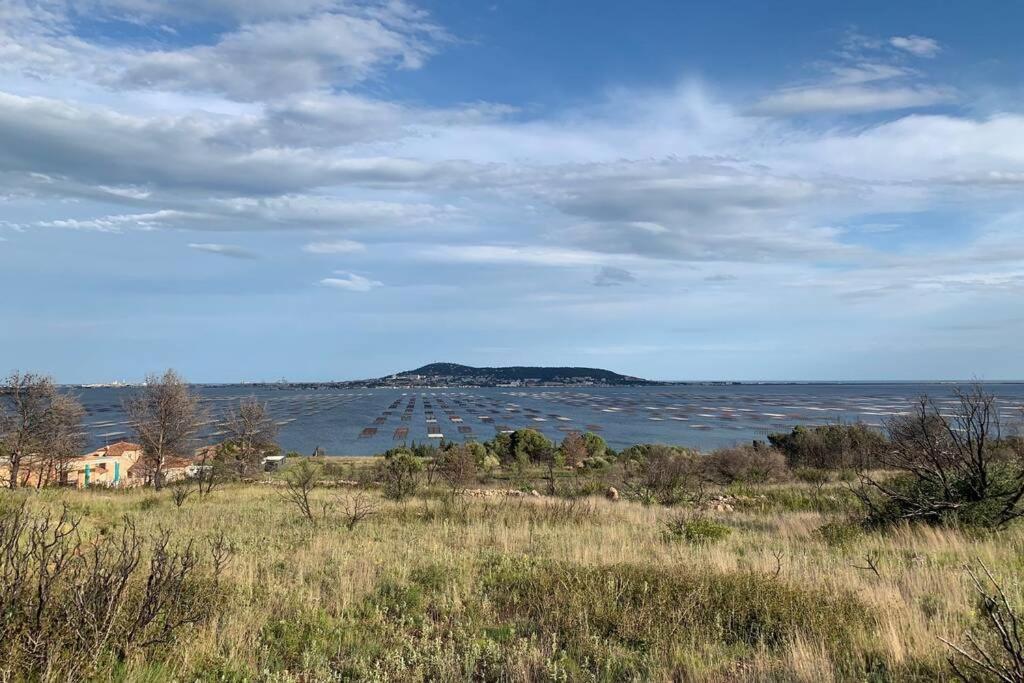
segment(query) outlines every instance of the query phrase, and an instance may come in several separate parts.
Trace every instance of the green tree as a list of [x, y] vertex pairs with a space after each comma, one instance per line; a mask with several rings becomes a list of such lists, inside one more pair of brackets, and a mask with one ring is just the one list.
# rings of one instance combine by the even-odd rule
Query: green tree
[[381, 467], [381, 476], [383, 483], [383, 492], [386, 497], [395, 500], [403, 500], [413, 495], [419, 486], [419, 476], [423, 469], [422, 461], [407, 450], [403, 449], [386, 458]]

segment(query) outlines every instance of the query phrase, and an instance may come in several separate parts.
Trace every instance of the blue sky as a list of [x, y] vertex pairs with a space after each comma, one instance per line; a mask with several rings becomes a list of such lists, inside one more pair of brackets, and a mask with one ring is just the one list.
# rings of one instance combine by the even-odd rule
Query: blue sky
[[172, 366], [194, 381], [345, 379], [379, 375], [437, 360], [480, 364], [591, 365], [654, 378], [759, 380], [1024, 378], [1024, 125], [1020, 3], [998, 3], [981, 12], [970, 3], [539, 2], [349, 2], [337, 0], [0, 0], [0, 291], [4, 292], [0, 355], [8, 367], [46, 371], [67, 382], [129, 380]]

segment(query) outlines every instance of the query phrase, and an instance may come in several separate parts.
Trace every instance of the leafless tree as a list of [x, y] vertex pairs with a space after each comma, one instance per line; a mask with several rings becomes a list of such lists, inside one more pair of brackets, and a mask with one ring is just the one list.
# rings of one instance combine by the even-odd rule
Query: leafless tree
[[85, 434], [82, 428], [82, 421], [85, 411], [77, 398], [67, 394], [57, 394], [51, 401], [44, 441], [42, 445], [42, 465], [37, 477], [37, 486], [41, 487], [53, 483], [65, 482], [69, 465], [74, 458], [78, 457], [85, 444]]
[[173, 370], [167, 370], [161, 378], [153, 375], [147, 377], [146, 386], [126, 404], [126, 411], [143, 451], [142, 460], [150, 483], [158, 490], [164, 485], [164, 470], [167, 459], [172, 456], [183, 456], [188, 454], [201, 419], [198, 400], [189, 387]]
[[312, 493], [320, 484], [320, 468], [304, 458], [302, 461], [288, 469], [284, 475], [285, 485], [279, 492], [283, 499], [296, 507], [302, 516], [311, 524], [316, 524], [317, 516], [314, 510], [312, 498]]
[[76, 398], [60, 393], [51, 378], [36, 374], [14, 372], [4, 383], [0, 400], [0, 454], [6, 459], [9, 488], [15, 488], [26, 481], [32, 469], [36, 470], [38, 486], [48, 483], [56, 468], [65, 469], [67, 460], [76, 455], [82, 443], [81, 422], [84, 411]]
[[179, 482], [181, 483], [176, 483], [170, 487], [171, 489], [172, 500], [177, 508], [181, 508], [193, 492], [186, 482]]
[[344, 494], [341, 498], [341, 510], [344, 516], [346, 528], [351, 531], [361, 522], [377, 513], [377, 506], [369, 495], [364, 491], [356, 490]]
[[222, 453], [238, 476], [247, 476], [259, 471], [263, 457], [268, 453], [277, 450], [276, 442], [278, 427], [268, 412], [266, 404], [258, 402], [254, 397], [243, 400], [225, 416], [223, 423], [227, 436], [224, 441]]
[[[969, 388], [955, 390], [956, 401], [951, 411], [944, 412], [932, 399], [923, 396], [910, 413], [890, 420], [886, 425], [892, 447], [879, 458], [883, 467], [901, 474], [902, 478], [887, 480], [863, 474], [862, 479], [867, 486], [859, 495], [871, 511], [878, 512], [878, 502], [869, 493], [880, 494], [882, 502], [897, 510], [899, 519], [935, 522], [969, 507], [984, 507], [992, 525], [1001, 527], [1024, 513], [1020, 506], [1024, 491], [1024, 468], [1019, 456], [1002, 442], [998, 402], [981, 386], [976, 384]], [[909, 480], [913, 485], [900, 485]]]

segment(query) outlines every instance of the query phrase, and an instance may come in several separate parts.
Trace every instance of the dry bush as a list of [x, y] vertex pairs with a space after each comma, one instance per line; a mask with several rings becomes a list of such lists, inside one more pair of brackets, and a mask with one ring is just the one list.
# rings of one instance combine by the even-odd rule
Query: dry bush
[[684, 448], [654, 444], [627, 449], [623, 454], [631, 463], [630, 480], [626, 482], [627, 495], [645, 502], [656, 502], [667, 505], [683, 502], [699, 503], [703, 499], [706, 481], [701, 455]]
[[745, 483], [763, 483], [785, 479], [787, 473], [785, 456], [777, 449], [761, 447], [748, 446], [717, 449], [703, 458], [709, 478], [719, 483], [728, 484], [736, 482]]
[[199, 555], [191, 542], [175, 549], [170, 532], [160, 531], [147, 543], [138, 533], [132, 520], [126, 516], [120, 528], [88, 539], [80, 531], [80, 520], [65, 507], [60, 513], [33, 514], [24, 503], [0, 514], [0, 628], [5, 636], [0, 641], [0, 674], [6, 679], [83, 680], [104, 666], [170, 643], [185, 629], [209, 618], [220, 604], [216, 586], [225, 561], [215, 562], [212, 577], [199, 574]]
[[313, 506], [312, 493], [320, 484], [321, 475], [319, 466], [312, 463], [306, 459], [302, 459], [299, 463], [288, 468], [284, 476], [284, 486], [279, 491], [279, 495], [288, 503], [294, 506], [306, 521], [315, 526], [318, 516]]
[[1003, 446], [998, 402], [978, 384], [968, 389], [956, 389], [956, 407], [944, 413], [930, 398], [922, 397], [911, 413], [889, 420], [887, 427], [892, 448], [878, 459], [886, 469], [897, 472], [897, 476], [887, 479], [876, 478], [867, 473], [862, 475], [864, 486], [859, 493], [871, 523], [882, 526], [905, 521], [939, 524], [945, 523], [994, 528], [1003, 527], [1024, 513], [1024, 462], [1014, 450]]
[[949, 663], [957, 676], [964, 681], [992, 680], [1007, 683], [1024, 683], [1024, 645], [1021, 634], [1022, 626], [1020, 616], [1008, 600], [1003, 588], [985, 565], [981, 564], [982, 576], [972, 567], [966, 567], [979, 601], [978, 608], [986, 633], [980, 636], [970, 631], [965, 634], [966, 644], [961, 645], [940, 639], [954, 651]]
[[340, 507], [345, 523], [346, 528], [351, 532], [361, 522], [377, 514], [378, 507], [373, 499], [365, 491], [354, 491], [340, 496]]

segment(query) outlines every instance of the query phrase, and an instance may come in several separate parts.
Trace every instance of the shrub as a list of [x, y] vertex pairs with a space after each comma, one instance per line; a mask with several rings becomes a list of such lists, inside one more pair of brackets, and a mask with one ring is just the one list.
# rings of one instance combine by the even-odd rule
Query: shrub
[[931, 524], [958, 524], [988, 528], [1003, 527], [1024, 513], [1024, 456], [1001, 439], [999, 413], [1000, 407], [995, 398], [977, 385], [967, 390], [957, 389], [954, 409], [943, 411], [927, 397], [920, 399], [914, 411], [890, 420], [886, 425], [892, 447], [881, 459], [882, 466], [900, 473], [896, 478], [880, 480], [865, 474], [860, 498], [868, 510], [868, 521], [876, 526], [900, 521], [923, 522]]
[[389, 457], [386, 455], [380, 471], [385, 497], [395, 500], [403, 500], [413, 495], [419, 486], [419, 475], [423, 468], [421, 460], [405, 449]]
[[705, 478], [700, 457], [697, 453], [680, 447], [653, 444], [633, 447], [624, 452], [632, 463], [636, 463], [630, 467], [638, 470], [639, 476], [636, 486], [639, 490], [636, 497], [653, 499], [665, 505], [671, 505], [688, 499], [693, 500], [701, 495]]
[[830, 473], [826, 470], [814, 467], [799, 467], [793, 473], [795, 478], [801, 482], [813, 486], [818, 493], [830, 480]]
[[751, 483], [762, 483], [783, 479], [786, 474], [786, 466], [785, 457], [777, 450], [763, 447], [742, 446], [738, 447], [719, 449], [705, 456], [704, 463], [709, 477], [720, 483], [727, 484], [736, 482]]
[[824, 469], [839, 469], [848, 468], [861, 469], [874, 466], [888, 446], [885, 435], [862, 423], [824, 425], [809, 427], [797, 426], [789, 433], [775, 433], [768, 436], [769, 442], [784, 454], [789, 467], [810, 467]]
[[691, 545], [706, 546], [717, 543], [727, 538], [732, 532], [732, 528], [717, 522], [703, 515], [680, 514], [670, 519], [664, 524], [663, 539], [667, 541], [682, 541]]
[[828, 522], [815, 530], [815, 535], [819, 538], [827, 545], [831, 547], [838, 548], [847, 547], [863, 536], [864, 530], [860, 525], [847, 521]]
[[870, 488], [860, 491], [861, 501], [866, 504], [867, 512], [865, 521], [868, 526], [882, 528], [905, 522], [920, 522], [935, 525], [957, 526], [981, 529], [991, 529], [1003, 526], [1016, 517], [1017, 512], [1007, 519], [1006, 500], [1015, 493], [1024, 476], [1024, 471], [1008, 464], [990, 468], [986, 488], [990, 494], [980, 499], [970, 482], [960, 478], [953, 479], [945, 485], [909, 474], [899, 475], [877, 484], [885, 490], [878, 492]]
[[434, 463], [437, 472], [453, 492], [465, 487], [475, 479], [477, 458], [474, 450], [465, 445], [457, 445], [441, 452], [436, 458]]
[[0, 513], [0, 574], [5, 580], [0, 589], [0, 670], [5, 678], [20, 680], [86, 680], [106, 663], [172, 643], [183, 630], [191, 628], [211, 617], [222, 605], [217, 587], [226, 558], [219, 554], [212, 575], [202, 575], [199, 554], [192, 543], [175, 549], [170, 532], [162, 530], [147, 542], [138, 534], [132, 519], [125, 517], [121, 525], [86, 541], [80, 528], [81, 519], [68, 512], [36, 514], [23, 505]]
[[[585, 443], [588, 455], [590, 458], [605, 456], [609, 450], [605, 441], [602, 437], [590, 431], [583, 433], [583, 439]], [[614, 457], [614, 452], [611, 456]]]

